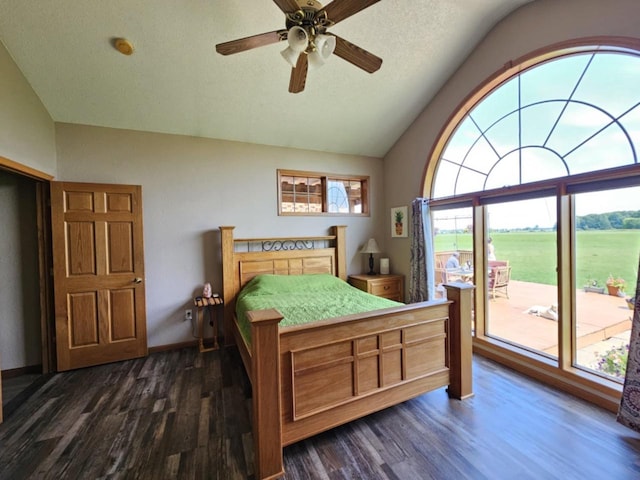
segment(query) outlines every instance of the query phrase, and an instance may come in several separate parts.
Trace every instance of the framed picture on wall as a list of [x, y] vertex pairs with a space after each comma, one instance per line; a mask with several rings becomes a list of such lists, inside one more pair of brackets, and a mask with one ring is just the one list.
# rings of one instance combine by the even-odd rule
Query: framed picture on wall
[[402, 206], [398, 207], [393, 207], [391, 210], [391, 237], [408, 237], [408, 222], [407, 213], [408, 209], [407, 206]]

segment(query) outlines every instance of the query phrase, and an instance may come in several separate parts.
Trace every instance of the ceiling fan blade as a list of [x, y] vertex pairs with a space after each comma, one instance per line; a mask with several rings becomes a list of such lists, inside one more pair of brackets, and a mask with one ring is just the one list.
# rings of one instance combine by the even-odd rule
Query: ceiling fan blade
[[305, 87], [306, 80], [308, 67], [308, 62], [307, 55], [303, 53], [298, 58], [295, 68], [292, 68], [290, 80], [289, 91], [291, 93], [299, 93], [303, 91]]
[[323, 11], [326, 12], [329, 21], [335, 24], [376, 3], [381, 0], [333, 0], [327, 7], [323, 8], [319, 13]]
[[278, 30], [231, 41], [222, 43], [216, 45], [216, 51], [223, 55], [228, 55], [237, 53], [259, 47], [279, 42], [286, 37], [287, 30]]
[[330, 34], [336, 37], [336, 47], [333, 53], [338, 56], [369, 73], [373, 73], [381, 67], [382, 63], [382, 59], [351, 43], [334, 34]]
[[274, 3], [281, 9], [283, 13], [291, 13], [295, 12], [301, 8], [298, 5], [295, 0], [274, 0]]

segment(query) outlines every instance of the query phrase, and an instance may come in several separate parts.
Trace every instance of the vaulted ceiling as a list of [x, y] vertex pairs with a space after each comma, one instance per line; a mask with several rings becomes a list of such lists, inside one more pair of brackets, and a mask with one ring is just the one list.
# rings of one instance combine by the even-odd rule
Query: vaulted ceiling
[[[279, 54], [286, 46], [284, 41], [226, 57], [216, 53], [214, 45], [234, 39], [285, 28], [285, 17], [274, 1], [190, 0], [58, 0], [54, 1], [0, 0], [0, 39], [55, 121], [186, 135], [332, 152], [383, 157], [475, 46], [499, 20], [529, 0], [383, 0], [332, 27], [330, 31], [384, 59], [381, 69], [371, 75], [334, 55], [319, 69], [309, 70], [305, 90], [297, 95], [287, 92], [291, 69]], [[134, 55], [124, 56], [113, 48], [112, 38], [123, 37], [133, 43]]]

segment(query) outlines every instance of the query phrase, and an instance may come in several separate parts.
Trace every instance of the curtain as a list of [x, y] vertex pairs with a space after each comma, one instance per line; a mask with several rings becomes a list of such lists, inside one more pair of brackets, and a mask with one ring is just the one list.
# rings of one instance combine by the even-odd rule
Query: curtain
[[[617, 418], [618, 422], [636, 431], [640, 432], [640, 275], [638, 275], [635, 293], [634, 311], [633, 316], [626, 373], [621, 401]], [[639, 262], [638, 274], [640, 272], [640, 260]]]
[[421, 198], [416, 198], [412, 203], [412, 223], [410, 267], [410, 283], [409, 294], [411, 303], [435, 299], [435, 287], [434, 254], [432, 230], [430, 210], [428, 204], [428, 200]]

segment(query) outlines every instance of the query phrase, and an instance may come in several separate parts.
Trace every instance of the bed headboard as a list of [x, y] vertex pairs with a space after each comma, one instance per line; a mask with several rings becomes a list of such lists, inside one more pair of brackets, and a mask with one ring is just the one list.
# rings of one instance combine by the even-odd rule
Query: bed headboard
[[224, 322], [224, 335], [226, 345], [233, 342], [231, 334], [236, 295], [245, 284], [258, 274], [277, 274], [286, 275], [316, 273], [330, 273], [346, 281], [346, 226], [333, 226], [329, 235], [310, 237], [248, 238], [233, 238], [234, 226], [220, 226], [221, 236], [223, 293], [225, 315]]

